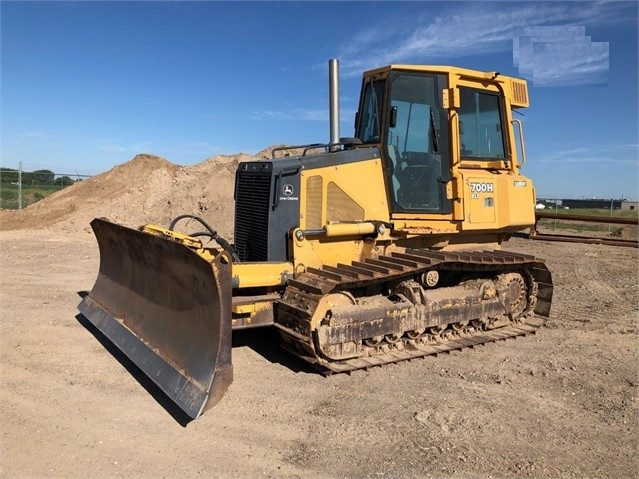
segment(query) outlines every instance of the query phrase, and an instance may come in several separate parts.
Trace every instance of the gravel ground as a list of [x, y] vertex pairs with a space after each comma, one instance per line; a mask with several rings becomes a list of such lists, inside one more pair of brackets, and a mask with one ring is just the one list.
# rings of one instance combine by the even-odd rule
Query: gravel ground
[[278, 338], [271, 329], [234, 333], [233, 361], [236, 379], [220, 404], [189, 425], [180, 424], [154, 396], [87, 329], [76, 311], [80, 291], [91, 289], [98, 270], [98, 250], [92, 236], [84, 232], [73, 234], [59, 228], [0, 231], [0, 382], [1, 442], [0, 477], [297, 477], [301, 478], [526, 477], [638, 477], [637, 326], [637, 249], [595, 245], [551, 243], [514, 238], [504, 249], [534, 254], [547, 260], [556, 286], [551, 318], [538, 334], [451, 353], [325, 379], [278, 347]]

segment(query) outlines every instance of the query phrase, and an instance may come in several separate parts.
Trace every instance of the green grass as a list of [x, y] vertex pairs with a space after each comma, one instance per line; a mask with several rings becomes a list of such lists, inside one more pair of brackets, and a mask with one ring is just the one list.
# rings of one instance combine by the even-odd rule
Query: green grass
[[[22, 209], [40, 200], [61, 189], [63, 187], [52, 185], [23, 185], [22, 190]], [[18, 209], [19, 205], [18, 195], [19, 193], [18, 186], [10, 184], [2, 184], [0, 190], [0, 208], [5, 209]]]
[[599, 209], [564, 209], [558, 208], [557, 210], [548, 207], [543, 210], [538, 210], [541, 212], [549, 212], [561, 214], [565, 214], [567, 216], [573, 215], [594, 216], [598, 216], [618, 218], [639, 218], [639, 210], [619, 210]]
[[[613, 233], [621, 229], [624, 225], [615, 224], [582, 222], [583, 221], [568, 221], [561, 219], [540, 219], [537, 224], [538, 228], [550, 230], [564, 230]], [[639, 212], [636, 210], [619, 210], [597, 209], [572, 209], [566, 210], [557, 208], [556, 213], [564, 215], [568, 217], [572, 215], [605, 217], [639, 219]], [[555, 213], [555, 209], [548, 208], [540, 212], [550, 212]]]
[[538, 228], [542, 228], [548, 230], [563, 230], [580, 231], [603, 232], [613, 232], [621, 228], [622, 225], [597, 223], [573, 222], [563, 222], [562, 220], [542, 219], [537, 224]]

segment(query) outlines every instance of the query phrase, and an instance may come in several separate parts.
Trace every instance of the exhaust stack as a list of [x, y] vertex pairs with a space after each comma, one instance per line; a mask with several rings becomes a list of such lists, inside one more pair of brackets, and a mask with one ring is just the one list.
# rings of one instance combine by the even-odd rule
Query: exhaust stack
[[340, 148], [336, 144], [340, 142], [339, 122], [340, 124], [339, 101], [339, 60], [335, 59], [329, 59], [329, 107], [330, 129], [330, 144], [335, 146], [330, 146], [330, 151], [335, 151]]

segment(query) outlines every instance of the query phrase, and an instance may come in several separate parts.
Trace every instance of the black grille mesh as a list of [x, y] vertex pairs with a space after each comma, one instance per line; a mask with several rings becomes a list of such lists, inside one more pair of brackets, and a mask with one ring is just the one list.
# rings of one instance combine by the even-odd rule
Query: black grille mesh
[[239, 172], [236, 194], [235, 229], [235, 247], [241, 261], [268, 261], [268, 226], [270, 202], [270, 194], [271, 174], [262, 172]]

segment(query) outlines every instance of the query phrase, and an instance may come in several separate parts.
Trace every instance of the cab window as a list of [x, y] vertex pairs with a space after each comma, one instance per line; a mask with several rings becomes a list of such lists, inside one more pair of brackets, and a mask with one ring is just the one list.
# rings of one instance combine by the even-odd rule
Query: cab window
[[360, 107], [360, 122], [358, 134], [358, 138], [364, 143], [379, 143], [381, 136], [381, 117], [383, 109], [383, 102], [385, 86], [385, 80], [374, 81], [366, 80], [364, 86], [364, 91], [362, 103]]
[[492, 160], [505, 158], [505, 142], [501, 111], [500, 98], [498, 94], [466, 88], [460, 88], [461, 107], [459, 110], [460, 152], [462, 160]]

